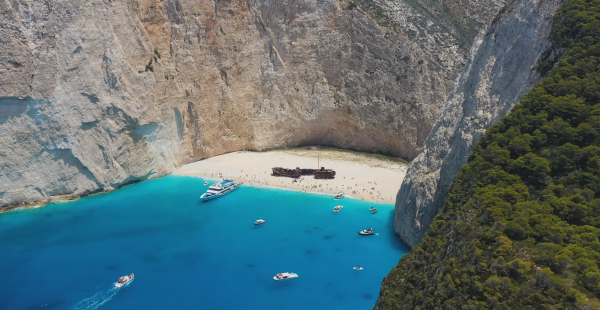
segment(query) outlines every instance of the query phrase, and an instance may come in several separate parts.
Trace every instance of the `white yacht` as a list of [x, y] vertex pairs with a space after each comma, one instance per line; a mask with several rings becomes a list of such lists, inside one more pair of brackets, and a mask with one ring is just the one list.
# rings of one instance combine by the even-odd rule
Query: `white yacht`
[[364, 270], [364, 268], [359, 266], [353, 267], [354, 270], [360, 270], [358, 271], [363, 270]]
[[280, 273], [273, 277], [273, 279], [277, 281], [282, 280], [286, 280], [294, 278], [296, 278], [299, 276], [295, 273], [291, 273], [285, 272], [284, 273]]
[[370, 229], [363, 230], [358, 232], [359, 235], [374, 235], [374, 232], [372, 228], [368, 228]]
[[233, 180], [224, 180], [224, 181], [211, 185], [207, 191], [207, 192], [200, 196], [201, 201], [205, 201], [221, 197], [233, 191], [239, 187], [239, 183]]
[[344, 193], [340, 193], [333, 198], [336, 200], [338, 200], [345, 197], [345, 194]]
[[116, 287], [120, 288], [129, 283], [134, 279], [134, 275], [132, 272], [132, 274], [121, 277], [119, 279], [115, 284], [115, 288]]
[[264, 219], [260, 219], [256, 221], [255, 220], [254, 225], [258, 225], [263, 224], [266, 222]]
[[336, 206], [335, 208], [334, 206], [333, 213], [337, 213], [344, 207], [342, 206]]
[[207, 180], [204, 184], [204, 186], [207, 186], [209, 183]]

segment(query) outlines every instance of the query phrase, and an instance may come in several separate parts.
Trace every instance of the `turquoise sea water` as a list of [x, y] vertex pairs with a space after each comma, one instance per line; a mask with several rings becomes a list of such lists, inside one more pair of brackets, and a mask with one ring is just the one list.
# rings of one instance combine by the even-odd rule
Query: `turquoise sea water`
[[[371, 309], [378, 296], [381, 281], [407, 250], [393, 234], [393, 205], [369, 203], [352, 199], [335, 200], [331, 197], [280, 190], [243, 186], [227, 196], [204, 203], [197, 198], [205, 191], [202, 178], [170, 176], [132, 185], [107, 194], [89, 196], [73, 202], [51, 204], [45, 207], [0, 214], [0, 309], [169, 309]], [[117, 278], [133, 272], [136, 278], [130, 285], [119, 290], [112, 287]], [[300, 278], [287, 281], [274, 281], [272, 277], [279, 272], [296, 272]], [[378, 236], [359, 236], [356, 231], [373, 227]], [[333, 207], [341, 203], [345, 208], [337, 214], [332, 213]], [[374, 205], [380, 211], [373, 216], [367, 209]], [[265, 224], [256, 226], [252, 223], [259, 218], [267, 220]], [[363, 271], [352, 270], [357, 265], [365, 267]]]

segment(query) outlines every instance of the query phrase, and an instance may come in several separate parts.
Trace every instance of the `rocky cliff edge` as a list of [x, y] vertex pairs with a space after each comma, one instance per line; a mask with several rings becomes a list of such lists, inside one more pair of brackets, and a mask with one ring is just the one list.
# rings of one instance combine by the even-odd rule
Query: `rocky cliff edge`
[[510, 111], [513, 105], [539, 81], [540, 74], [535, 67], [543, 53], [550, 49], [549, 35], [552, 19], [562, 0], [545, 0], [523, 1], [518, 0], [505, 6], [494, 20], [487, 31], [481, 34], [473, 45], [472, 54], [440, 114], [420, 153], [411, 163], [396, 199], [394, 230], [407, 245], [414, 247], [421, 241], [439, 210], [455, 175], [466, 161], [472, 148], [485, 131]]

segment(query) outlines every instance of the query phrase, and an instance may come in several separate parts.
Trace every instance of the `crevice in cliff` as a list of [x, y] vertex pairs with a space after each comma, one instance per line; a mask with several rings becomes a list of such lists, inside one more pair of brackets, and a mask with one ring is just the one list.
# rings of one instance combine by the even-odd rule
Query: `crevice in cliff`
[[[95, 183], [98, 189], [101, 190], [103, 186], [96, 178], [94, 174], [81, 161], [73, 154], [72, 149], [52, 149], [46, 148], [41, 152], [46, 152], [54, 156], [53, 160], [59, 162], [63, 165], [73, 167], [77, 169], [79, 173], [83, 175], [91, 181]], [[72, 192], [63, 186], [54, 190], [50, 190], [46, 193], [49, 195], [52, 196], [64, 195]]]

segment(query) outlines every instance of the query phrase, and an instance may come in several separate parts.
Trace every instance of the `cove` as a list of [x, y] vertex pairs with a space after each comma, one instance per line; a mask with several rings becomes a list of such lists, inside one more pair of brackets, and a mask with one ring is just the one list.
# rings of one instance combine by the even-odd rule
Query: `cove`
[[[169, 176], [128, 186], [110, 193], [90, 196], [71, 202], [50, 204], [42, 208], [21, 210], [0, 215], [0, 309], [151, 309], [372, 309], [377, 298], [382, 280], [408, 250], [393, 234], [393, 205], [366, 202], [347, 198], [337, 201], [330, 196], [244, 186], [224, 197], [203, 203], [198, 198], [206, 189], [203, 178]], [[128, 286], [118, 290], [112, 288], [116, 278], [134, 272], [135, 280]], [[287, 281], [274, 281], [272, 276], [281, 272], [296, 272], [300, 278]], [[373, 227], [378, 236], [359, 236], [356, 231]], [[345, 207], [335, 215], [331, 209], [339, 203]], [[252, 222], [261, 218], [268, 222], [256, 227]], [[367, 210], [374, 205], [380, 212], [373, 215]], [[364, 267], [363, 271], [352, 270], [357, 265]]]

